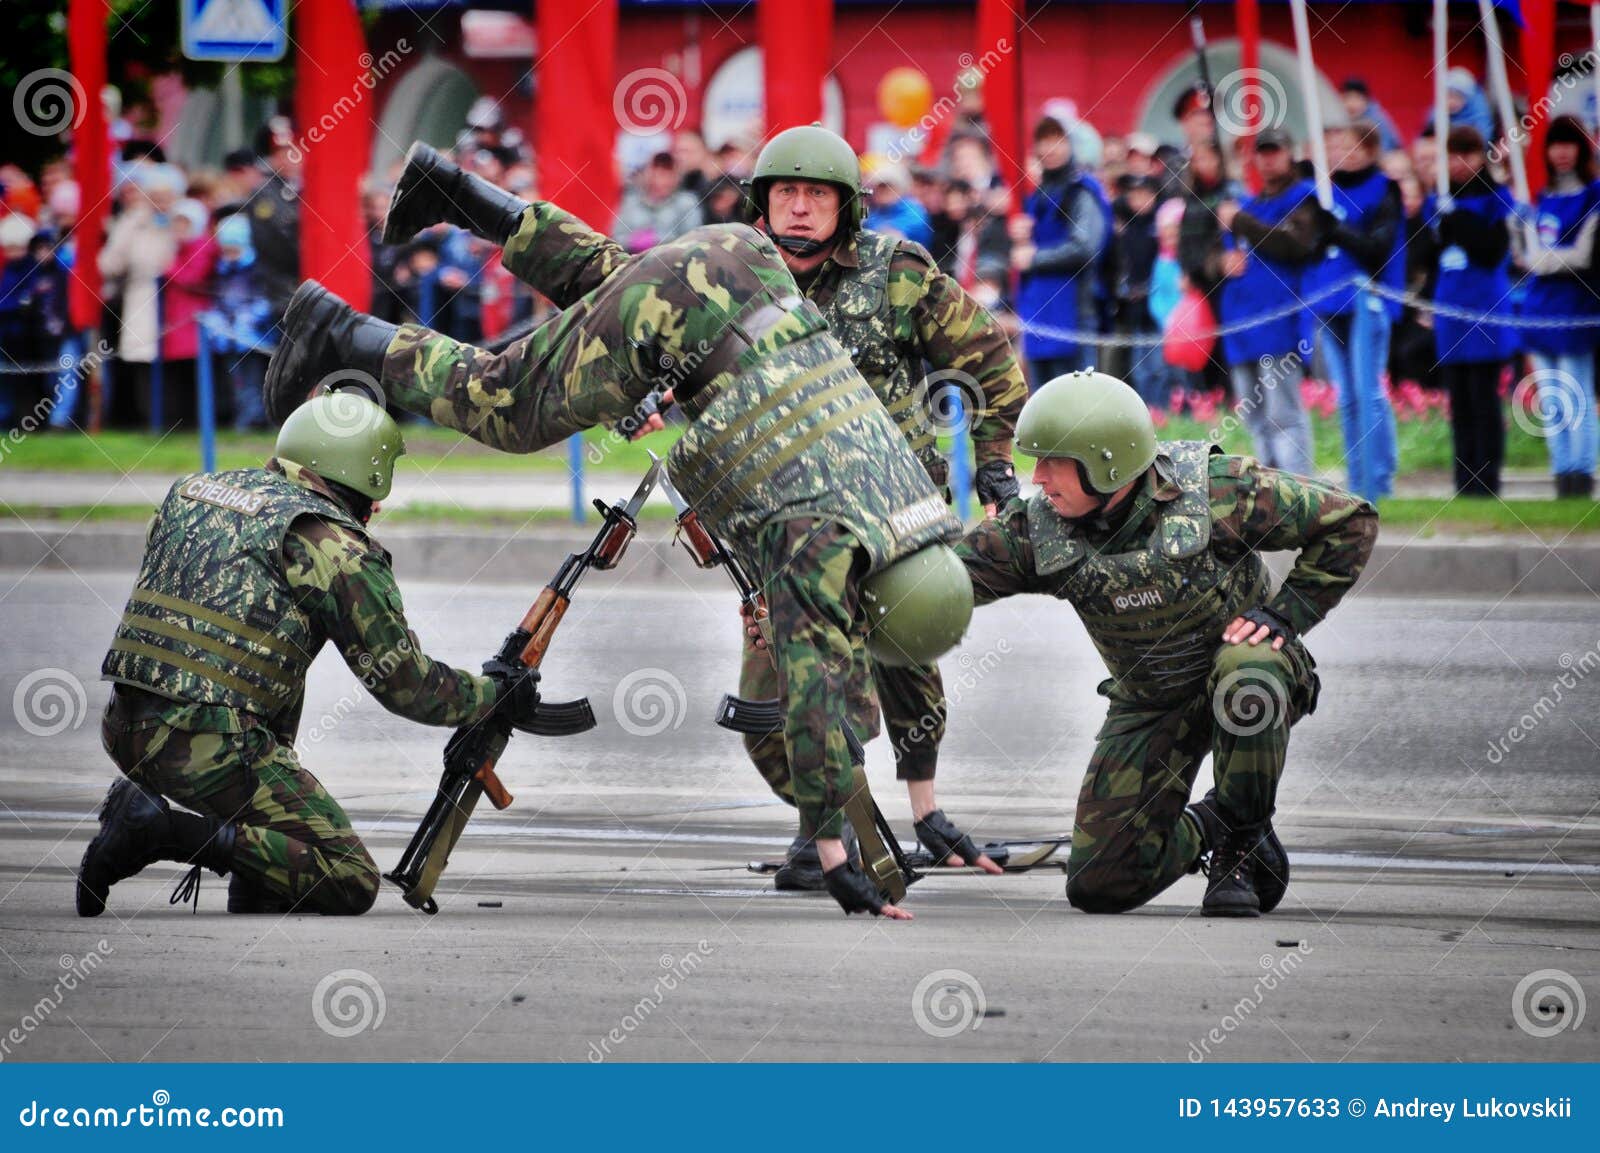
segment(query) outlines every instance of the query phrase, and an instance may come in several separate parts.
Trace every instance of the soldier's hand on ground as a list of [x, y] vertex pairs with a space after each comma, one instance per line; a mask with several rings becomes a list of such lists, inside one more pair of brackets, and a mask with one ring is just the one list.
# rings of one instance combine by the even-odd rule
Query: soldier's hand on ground
[[1265, 607], [1258, 607], [1247, 612], [1234, 619], [1225, 629], [1223, 635], [1224, 642], [1229, 644], [1246, 643], [1257, 645], [1270, 637], [1273, 651], [1280, 651], [1286, 642], [1294, 638], [1295, 630], [1292, 624]]
[[915, 822], [915, 832], [918, 840], [939, 866], [960, 867], [969, 863], [987, 873], [998, 875], [1004, 871], [989, 857], [980, 851], [970, 837], [956, 827], [940, 809], [934, 809]]
[[[853, 860], [843, 859], [831, 867], [827, 867], [830, 856], [824, 847], [828, 842], [819, 838], [818, 847], [825, 869], [823, 877], [827, 892], [836, 900], [847, 916], [859, 912], [899, 920], [914, 920], [912, 913], [884, 901], [876, 886]], [[842, 842], [836, 838], [831, 841], [839, 859], [844, 857]]]

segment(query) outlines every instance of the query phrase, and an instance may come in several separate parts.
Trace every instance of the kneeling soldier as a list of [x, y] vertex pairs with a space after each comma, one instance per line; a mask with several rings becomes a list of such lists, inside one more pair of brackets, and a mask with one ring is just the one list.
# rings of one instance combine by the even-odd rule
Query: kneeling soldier
[[372, 906], [379, 887], [379, 872], [341, 807], [299, 763], [292, 746], [302, 710], [305, 676], [317, 652], [330, 639], [369, 691], [389, 710], [420, 723], [456, 727], [503, 707], [529, 719], [537, 705], [536, 681], [509, 669], [478, 677], [427, 658], [407, 624], [386, 552], [368, 536], [366, 525], [376, 503], [390, 492], [394, 460], [405, 450], [397, 424], [378, 407], [356, 395], [337, 394], [307, 404], [284, 425], [267, 467], [183, 478], [174, 485], [151, 523], [141, 572], [101, 671], [116, 684], [102, 725], [103, 744], [126, 777], [112, 785], [101, 810], [101, 828], [84, 853], [76, 891], [80, 916], [102, 913], [110, 887], [156, 861], [175, 861], [230, 874], [228, 911], [360, 914]]
[[[1042, 593], [1072, 602], [1112, 675], [1099, 689], [1112, 702], [1079, 796], [1066, 888], [1073, 906], [1092, 912], [1124, 912], [1149, 900], [1209, 856], [1203, 912], [1211, 916], [1254, 916], [1274, 909], [1288, 888], [1289, 862], [1270, 824], [1292, 724], [1315, 708], [1320, 681], [1299, 635], [1324, 618], [1353, 585], [1369, 557], [1377, 532], [1377, 511], [1364, 500], [1314, 480], [1278, 472], [1204, 442], [1158, 443], [1147, 407], [1131, 387], [1105, 374], [1083, 372], [1053, 379], [1028, 401], [1018, 422], [1017, 450], [1037, 458], [1033, 479], [1043, 491], [1011, 502], [958, 545], [980, 604], [1021, 593]], [[1297, 561], [1276, 595], [1270, 589], [1261, 550], [1297, 550]], [[1186, 808], [1194, 778], [1207, 752], [1212, 754], [1215, 790]]]
[[[888, 903], [844, 848], [842, 808], [859, 790], [843, 727], [849, 718], [848, 678], [862, 640], [878, 655], [872, 635], [901, 638], [886, 653], [901, 664], [926, 666], [950, 648], [963, 634], [973, 603], [964, 571], [945, 544], [959, 538], [960, 525], [912, 449], [815, 306], [804, 300], [771, 239], [744, 225], [704, 226], [631, 258], [617, 259], [570, 220], [546, 225], [574, 263], [598, 258], [608, 270], [598, 285], [528, 336], [496, 355], [411, 324], [397, 328], [355, 311], [312, 281], [301, 285], [284, 317], [284, 338], [267, 369], [266, 411], [278, 420], [302, 402], [317, 381], [348, 388], [360, 375], [389, 402], [507, 452], [529, 453], [631, 414], [647, 395], [669, 388], [692, 422], [667, 459], [673, 482], [756, 576], [772, 612], [788, 766], [804, 838], [816, 840], [825, 886], [846, 911], [910, 917]], [[523, 204], [504, 196], [499, 206], [473, 201], [486, 218], [475, 230], [505, 240], [526, 220], [518, 241], [543, 240], [544, 223]], [[878, 579], [886, 580], [876, 609], [870, 602]]]

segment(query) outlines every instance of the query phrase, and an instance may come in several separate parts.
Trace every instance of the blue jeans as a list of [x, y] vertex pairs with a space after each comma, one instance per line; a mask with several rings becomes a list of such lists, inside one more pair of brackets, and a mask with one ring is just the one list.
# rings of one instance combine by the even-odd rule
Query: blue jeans
[[1328, 371], [1338, 391], [1349, 489], [1371, 502], [1392, 493], [1398, 453], [1395, 418], [1383, 377], [1388, 357], [1392, 321], [1382, 300], [1365, 290], [1360, 290], [1348, 314], [1328, 318], [1320, 331], [1321, 348]]
[[1231, 373], [1235, 394], [1234, 412], [1249, 430], [1256, 455], [1267, 467], [1302, 476], [1314, 476], [1312, 430], [1309, 416], [1303, 405], [1299, 389], [1305, 375], [1304, 363], [1297, 353], [1287, 353], [1279, 357], [1263, 356], [1260, 360], [1232, 366]]
[[1538, 404], [1547, 441], [1552, 473], [1558, 475], [1574, 473], [1589, 476], [1595, 474], [1600, 441], [1600, 426], [1597, 422], [1595, 399], [1595, 352], [1589, 351], [1556, 355], [1531, 353], [1537, 374]]
[[48, 425], [56, 430], [73, 427], [79, 391], [83, 384], [80, 365], [85, 352], [85, 344], [83, 334], [69, 331], [62, 339], [57, 358], [62, 367], [55, 384], [54, 403], [48, 417]]

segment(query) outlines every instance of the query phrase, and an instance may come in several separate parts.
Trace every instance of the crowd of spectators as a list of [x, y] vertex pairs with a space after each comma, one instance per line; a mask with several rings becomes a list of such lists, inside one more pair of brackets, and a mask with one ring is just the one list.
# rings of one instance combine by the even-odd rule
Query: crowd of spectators
[[[1065, 101], [1051, 101], [1031, 126], [1026, 188], [1014, 196], [1001, 179], [978, 88], [969, 87], [940, 140], [911, 164], [864, 157], [869, 227], [918, 242], [1009, 329], [1034, 388], [1061, 372], [1093, 365], [1128, 379], [1157, 414], [1212, 410], [1225, 395], [1266, 463], [1309, 473], [1313, 438], [1301, 386], [1311, 376], [1335, 385], [1351, 487], [1373, 499], [1392, 493], [1398, 450], [1390, 390], [1405, 380], [1448, 393], [1459, 492], [1497, 493], [1505, 441], [1505, 394], [1530, 366], [1538, 411], [1550, 427], [1551, 467], [1561, 495], [1590, 495], [1596, 463], [1594, 237], [1600, 200], [1587, 128], [1565, 116], [1549, 126], [1544, 189], [1534, 206], [1515, 205], [1491, 156], [1502, 154], [1489, 105], [1472, 75], [1452, 69], [1444, 150], [1451, 196], [1441, 204], [1434, 192], [1440, 152], [1431, 114], [1409, 142], [1359, 78], [1343, 84], [1344, 115], [1326, 132], [1333, 205], [1318, 203], [1305, 141], [1269, 124], [1252, 141], [1219, 140], [1204, 86], [1184, 90], [1173, 110], [1184, 139], [1163, 142], [1144, 132], [1100, 139]], [[112, 354], [100, 365], [100, 417], [112, 426], [191, 421], [203, 327], [223, 418], [239, 430], [263, 426], [259, 384], [283, 307], [298, 280], [298, 171], [289, 123], [278, 117], [217, 169], [180, 170], [153, 141], [126, 140], [115, 165], [115, 210], [96, 269], [77, 268], [73, 235], [81, 199], [64, 160], [32, 174], [0, 165], [5, 215], [0, 220], [0, 423], [13, 425], [31, 408], [37, 427], [88, 424], [84, 336], [71, 327], [65, 301], [70, 276], [96, 277], [108, 303], [99, 333]], [[496, 248], [446, 226], [394, 247], [378, 242], [395, 167], [371, 178], [363, 193], [377, 316], [426, 324], [464, 341], [483, 342], [550, 307], [501, 267]], [[636, 161], [609, 229], [629, 251], [641, 251], [704, 223], [741, 220], [756, 140], [712, 148], [686, 130]], [[538, 195], [537, 153], [492, 115], [473, 118], [453, 149], [458, 163], [526, 198]], [[1174, 353], [1179, 338], [1203, 349], [1198, 358]]]

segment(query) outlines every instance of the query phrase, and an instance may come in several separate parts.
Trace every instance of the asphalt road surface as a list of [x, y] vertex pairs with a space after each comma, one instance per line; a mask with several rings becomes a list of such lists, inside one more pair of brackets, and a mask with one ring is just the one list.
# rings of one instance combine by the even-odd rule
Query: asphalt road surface
[[[993, 879], [943, 873], [912, 889], [910, 925], [846, 920], [825, 896], [777, 894], [744, 863], [780, 854], [793, 823], [710, 715], [736, 681], [738, 629], [731, 590], [711, 577], [639, 587], [596, 573], [581, 588], [545, 669], [551, 697], [590, 696], [600, 727], [568, 740], [516, 738], [501, 771], [518, 802], [503, 814], [481, 809], [441, 885], [442, 913], [424, 918], [389, 889], [362, 919], [227, 917], [224, 884], [208, 875], [197, 915], [166, 902], [179, 869], [161, 864], [114, 890], [108, 915], [86, 922], [72, 915], [72, 874], [114, 770], [98, 746], [99, 663], [127, 592], [127, 576], [0, 573], [0, 1014], [0, 1058], [8, 1060], [510, 1059], [589, 1060], [1185, 1060], [1600, 1059], [1600, 1009], [1583, 1021], [1587, 995], [1600, 995], [1600, 606], [1591, 601], [1353, 599], [1308, 638], [1324, 682], [1320, 709], [1295, 728], [1276, 821], [1296, 866], [1283, 908], [1260, 921], [1224, 922], [1199, 918], [1200, 880], [1190, 877], [1135, 914], [1091, 918], [1068, 908], [1056, 869]], [[1104, 672], [1070, 609], [1034, 597], [979, 611], [964, 648], [943, 662], [953, 713], [938, 780], [946, 812], [984, 839], [1064, 834], [1105, 701], [1094, 692]], [[434, 789], [444, 734], [389, 717], [332, 653], [313, 668], [299, 747], [305, 762], [346, 806], [383, 868], [391, 868]], [[433, 655], [476, 666], [520, 616], [543, 573], [525, 586], [406, 586], [414, 626]], [[875, 793], [908, 843], [910, 811], [882, 740], [868, 747]]]

